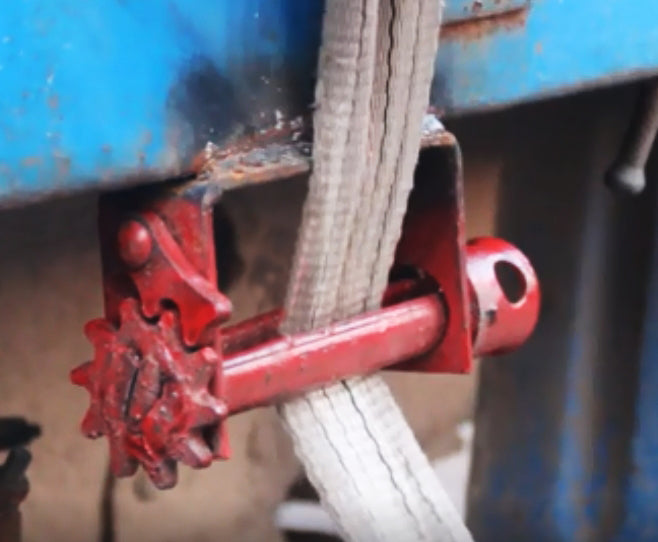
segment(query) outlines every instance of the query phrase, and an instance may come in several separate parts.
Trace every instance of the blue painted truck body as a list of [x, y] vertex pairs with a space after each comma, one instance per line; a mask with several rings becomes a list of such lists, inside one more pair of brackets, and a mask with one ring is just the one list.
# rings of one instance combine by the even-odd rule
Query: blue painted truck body
[[[166, 177], [184, 172], [206, 141], [221, 142], [241, 132], [272, 124], [276, 110], [287, 116], [305, 112], [310, 107], [323, 4], [320, 0], [95, 0], [17, 0], [3, 4], [0, 24], [0, 202], [89, 187], [108, 187], [137, 179]], [[639, 77], [658, 70], [658, 11], [653, 0], [449, 0], [432, 95], [433, 104], [448, 114], [489, 109], [588, 86]]]
[[310, 102], [312, 73], [320, 32], [321, 4], [312, 2], [273, 2], [269, 0], [206, 0], [140, 1], [21, 0], [5, 4], [0, 20], [0, 110], [0, 198], [122, 182], [134, 176], [168, 176], [181, 172], [207, 140], [220, 141], [246, 125], [271, 125], [275, 109], [299, 111]]

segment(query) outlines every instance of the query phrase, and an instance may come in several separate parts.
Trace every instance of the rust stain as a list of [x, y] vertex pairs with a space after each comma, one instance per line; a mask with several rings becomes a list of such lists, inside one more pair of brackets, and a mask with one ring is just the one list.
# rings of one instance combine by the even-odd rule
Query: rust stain
[[60, 154], [56, 152], [53, 156], [55, 162], [55, 166], [57, 179], [65, 179], [69, 177], [71, 170], [71, 160], [68, 156]]
[[47, 101], [48, 105], [51, 109], [58, 109], [59, 105], [59, 98], [57, 94], [53, 94], [48, 97]]
[[[192, 159], [190, 170], [197, 175], [200, 181], [211, 181], [225, 188], [231, 188], [256, 183], [261, 183], [308, 173], [311, 168], [311, 145], [309, 141], [310, 123], [298, 118], [288, 122], [282, 122], [269, 130], [263, 130], [256, 134], [237, 139], [223, 146], [218, 146], [210, 143]], [[423, 132], [420, 147], [439, 146], [451, 146], [455, 144], [455, 137], [444, 130], [440, 124], [442, 129]], [[436, 110], [430, 109], [428, 113], [436, 115]]]
[[304, 143], [273, 143], [245, 151], [236, 151], [225, 157], [224, 149], [212, 148], [206, 151], [204, 157], [197, 157], [194, 165], [198, 167], [201, 163], [199, 174], [201, 178], [210, 179], [226, 188], [270, 181], [290, 177], [308, 172], [310, 168], [310, 162]]
[[[440, 32], [440, 37], [442, 40], [465, 41], [463, 42], [475, 41], [493, 33], [500, 31], [511, 31], [525, 27], [527, 20], [528, 8], [526, 6], [518, 9], [477, 19], [458, 21], [443, 25]], [[478, 3], [474, 2], [473, 10]]]
[[443, 131], [431, 134], [423, 134], [421, 141], [421, 149], [432, 147], [439, 147], [452, 146], [456, 144], [456, 139], [454, 135], [444, 130]]
[[20, 162], [22, 166], [27, 168], [34, 167], [41, 165], [43, 161], [41, 157], [39, 156], [30, 156], [23, 158]]
[[233, 177], [237, 179], [246, 175], [253, 181], [254, 177], [259, 178], [264, 174], [264, 178], [270, 178], [272, 168], [282, 167], [287, 171], [290, 165], [295, 174], [309, 169], [301, 163], [308, 160], [303, 157], [304, 149], [307, 145], [310, 121], [301, 117], [288, 120], [279, 119], [277, 125], [236, 139], [221, 146], [210, 145], [193, 158], [191, 165], [191, 170], [196, 173], [216, 169], [221, 164], [220, 169], [226, 173], [230, 170]]
[[471, 12], [474, 14], [478, 14], [483, 8], [483, 4], [482, 0], [475, 0], [472, 5], [471, 8]]
[[[420, 144], [421, 149], [438, 146], [452, 146], [456, 145], [456, 137], [446, 130], [440, 122], [432, 130], [426, 130], [424, 125]], [[427, 109], [426, 115], [430, 115], [434, 116], [439, 120], [441, 116], [441, 112], [437, 110], [438, 109], [432, 106]]]

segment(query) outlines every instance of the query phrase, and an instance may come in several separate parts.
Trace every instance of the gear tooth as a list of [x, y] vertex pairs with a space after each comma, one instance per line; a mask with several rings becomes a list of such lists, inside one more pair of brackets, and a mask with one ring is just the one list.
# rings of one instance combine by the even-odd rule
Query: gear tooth
[[128, 457], [115, 458], [113, 454], [111, 461], [111, 470], [113, 474], [117, 477], [128, 477], [134, 475], [137, 470], [138, 466], [137, 461], [132, 458]]
[[176, 320], [175, 314], [172, 311], [168, 310], [162, 313], [162, 315], [159, 322], [159, 326], [168, 330], [172, 329], [175, 326]]
[[162, 336], [167, 343], [168, 350], [173, 354], [174, 352], [178, 353], [182, 353], [183, 349], [183, 345], [179, 343], [177, 327], [177, 316], [173, 311], [169, 310], [163, 312], [158, 322], [158, 327]]
[[73, 384], [90, 389], [91, 385], [91, 375], [93, 371], [93, 361], [88, 361], [76, 367], [70, 371], [70, 379]]
[[111, 341], [114, 336], [115, 331], [111, 323], [103, 318], [99, 318], [90, 321], [85, 324], [84, 331], [85, 335], [92, 344]]
[[213, 456], [208, 446], [199, 435], [193, 434], [177, 443], [170, 452], [172, 456], [186, 465], [196, 469], [208, 467], [212, 462]]
[[[119, 325], [102, 318], [87, 323], [85, 332], [95, 348], [95, 358], [71, 371], [71, 381], [90, 390], [92, 404], [83, 421], [83, 431], [92, 438], [108, 435], [112, 472], [117, 476], [130, 476], [141, 464], [155, 485], [162, 489], [174, 486], [177, 480], [177, 459], [197, 469], [208, 466], [217, 454], [226, 455], [227, 449], [225, 435], [216, 443], [215, 435], [224, 434], [222, 421], [227, 415], [227, 407], [208, 390], [216, 378], [221, 356], [208, 346], [192, 353], [186, 350], [179, 334], [181, 330], [178, 313], [156, 306], [160, 318], [157, 326], [144, 318], [145, 306], [135, 299], [125, 299], [119, 304]], [[130, 408], [127, 414], [119, 407], [125, 398], [130, 393]], [[223, 297], [215, 304], [230, 312], [230, 302]], [[139, 352], [140, 362], [135, 363], [133, 351]], [[129, 377], [137, 370], [137, 379]]]
[[127, 298], [122, 300], [119, 306], [119, 316], [121, 324], [134, 319], [134, 316], [139, 313], [137, 301], [131, 298]]
[[98, 438], [104, 434], [104, 429], [103, 424], [95, 408], [90, 407], [87, 411], [81, 423], [81, 430], [83, 434], [90, 438]]
[[177, 482], [177, 466], [175, 461], [171, 460], [166, 460], [156, 463], [144, 464], [143, 466], [149, 477], [154, 484], [159, 489], [169, 489], [175, 486]]

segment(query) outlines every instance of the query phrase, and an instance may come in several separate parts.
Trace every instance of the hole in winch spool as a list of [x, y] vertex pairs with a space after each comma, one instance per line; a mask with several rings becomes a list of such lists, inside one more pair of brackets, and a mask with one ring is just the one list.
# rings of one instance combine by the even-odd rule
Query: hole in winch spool
[[510, 303], [516, 303], [522, 300], [526, 296], [527, 284], [524, 275], [515, 265], [503, 260], [495, 263], [494, 268], [495, 274], [501, 288], [505, 296]]

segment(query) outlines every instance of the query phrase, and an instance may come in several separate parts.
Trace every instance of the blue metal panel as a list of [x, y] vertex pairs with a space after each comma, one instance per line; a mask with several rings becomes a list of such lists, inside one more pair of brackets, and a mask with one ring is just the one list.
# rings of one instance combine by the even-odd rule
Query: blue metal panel
[[[82, 2], [77, 0], [17, 0], [4, 4], [0, 20], [0, 188], [0, 201], [89, 186], [109, 186], [134, 180], [174, 175], [187, 169], [191, 158], [210, 140], [221, 144], [226, 138], [273, 124], [276, 109], [287, 116], [310, 111], [323, 4], [320, 0], [135, 0]], [[449, 113], [495, 107], [588, 85], [644, 75], [658, 69], [658, 13], [652, 0], [535, 0], [529, 3], [519, 0], [450, 0], [432, 95], [433, 104]], [[463, 21], [464, 14], [478, 18], [474, 21]]]
[[139, 174], [170, 175], [180, 171], [207, 140], [220, 141], [243, 130], [274, 124], [275, 108], [286, 114], [298, 114], [312, 99], [312, 75], [320, 32], [322, 4], [318, 2], [255, 0], [172, 0], [168, 1], [106, 0], [83, 2], [76, 0], [16, 0], [3, 5], [0, 30], [0, 197], [77, 187]]
[[[634, 425], [635, 432], [631, 448], [629, 479], [623, 497], [625, 504], [625, 519], [616, 540], [620, 542], [631, 541], [658, 541], [658, 233], [655, 233], [653, 243], [651, 274], [647, 299], [647, 307], [644, 321]], [[653, 231], [658, 232], [657, 223], [653, 227]]]
[[527, 10], [482, 21], [477, 27], [473, 22], [457, 24], [445, 31], [436, 66], [437, 75], [432, 96], [433, 102], [449, 112], [473, 111], [573, 90], [580, 88], [653, 73], [658, 70], [658, 11], [654, 0], [533, 0]]

